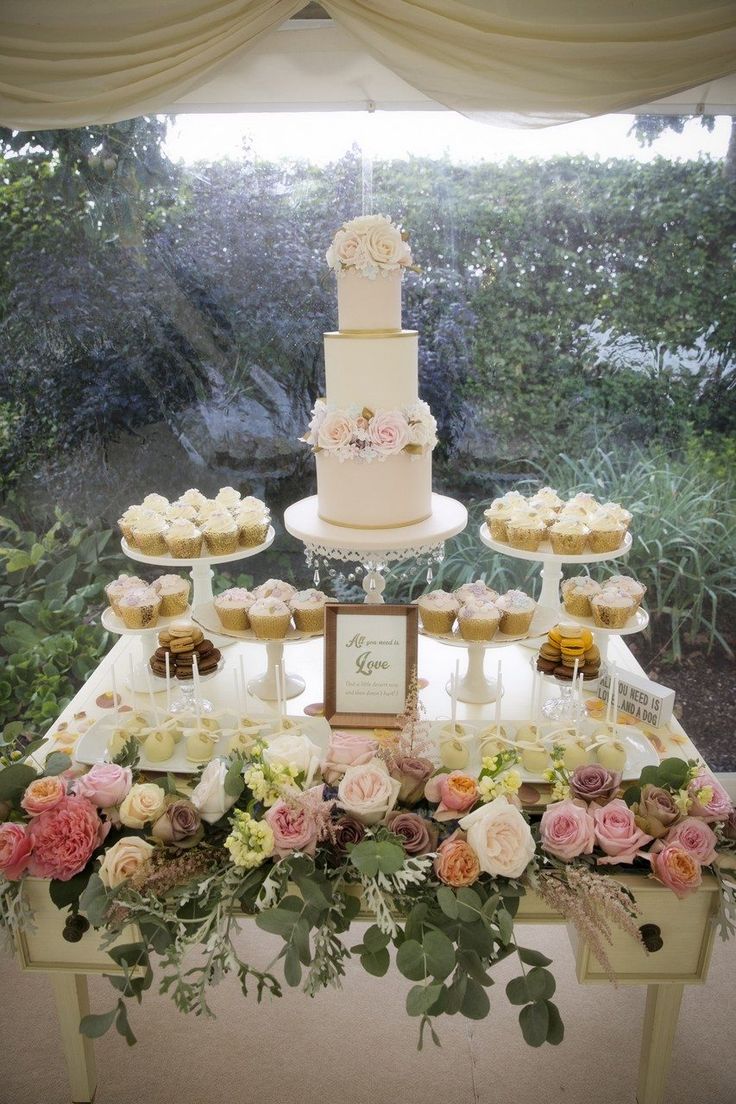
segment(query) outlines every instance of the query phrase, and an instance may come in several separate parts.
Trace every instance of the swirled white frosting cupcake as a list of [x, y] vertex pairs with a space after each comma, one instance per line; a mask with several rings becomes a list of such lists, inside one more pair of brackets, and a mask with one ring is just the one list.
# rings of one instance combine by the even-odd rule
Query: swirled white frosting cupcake
[[144, 515], [139, 515], [133, 526], [133, 534], [136, 546], [144, 555], [153, 556], [166, 555], [168, 551], [165, 538], [168, 527], [168, 523], [162, 515], [151, 512]]
[[607, 552], [617, 550], [622, 543], [625, 535], [626, 529], [616, 512], [600, 508], [589, 516], [588, 523], [590, 530], [589, 544], [592, 552]]
[[623, 628], [631, 615], [632, 611], [632, 600], [630, 595], [617, 588], [610, 586], [594, 596], [591, 600], [592, 615], [598, 627], [607, 628]]
[[329, 599], [324, 593], [316, 589], [310, 588], [295, 593], [287, 603], [292, 611], [296, 628], [301, 632], [314, 633], [324, 632], [325, 606]]
[[104, 589], [108, 602], [114, 613], [120, 616], [119, 600], [124, 594], [134, 590], [138, 590], [145, 589], [148, 584], [143, 580], [136, 576], [129, 576], [126, 574], [121, 574], [117, 579], [106, 585]]
[[608, 502], [601, 505], [601, 510], [607, 511], [614, 515], [624, 526], [628, 532], [633, 516], [631, 512], [618, 503], [614, 502]]
[[545, 539], [547, 531], [547, 522], [536, 513], [526, 509], [513, 512], [506, 522], [507, 540], [512, 547], [529, 551], [537, 551], [541, 542]]
[[467, 603], [494, 603], [498, 597], [498, 592], [488, 586], [484, 581], [479, 580], [466, 583], [457, 588], [453, 593], [453, 595], [461, 605]]
[[467, 641], [487, 641], [492, 639], [498, 630], [501, 618], [501, 613], [495, 604], [478, 604], [473, 603], [462, 605], [458, 613], [458, 624], [460, 635]]
[[160, 615], [163, 617], [180, 616], [186, 612], [188, 604], [191, 585], [190, 581], [174, 574], [169, 574], [158, 577], [151, 585], [161, 599]]
[[572, 518], [583, 521], [587, 523], [589, 512], [583, 504], [569, 502], [564, 504], [558, 515], [558, 519], [567, 518]]
[[238, 526], [231, 514], [225, 511], [213, 512], [202, 524], [202, 530], [207, 551], [210, 555], [228, 555], [235, 552], [238, 546]]
[[246, 588], [240, 587], [230, 588], [214, 598], [213, 603], [215, 610], [223, 628], [239, 631], [245, 631], [250, 628], [249, 611], [256, 600], [254, 594]]
[[607, 578], [602, 585], [603, 591], [611, 587], [621, 591], [630, 596], [632, 603], [632, 613], [636, 612], [646, 592], [647, 588], [637, 580], [631, 577], [618, 574]]
[[236, 489], [230, 486], [225, 486], [219, 490], [214, 500], [219, 507], [230, 510], [234, 510], [241, 501], [241, 495]]
[[134, 531], [134, 527], [139, 520], [143, 518], [157, 516], [155, 511], [152, 511], [140, 504], [135, 504], [130, 506], [126, 509], [118, 520], [118, 524], [123, 536], [132, 547], [136, 546]]
[[436, 590], [420, 596], [417, 602], [418, 609], [423, 628], [429, 633], [447, 633], [451, 632], [460, 607], [458, 600], [451, 594], [443, 590]]
[[576, 577], [563, 580], [561, 587], [564, 608], [570, 615], [578, 617], [592, 617], [591, 599], [601, 591], [601, 586], [598, 582], [586, 575]]
[[131, 589], [121, 596], [118, 603], [121, 617], [126, 627], [135, 629], [140, 628], [146, 628], [156, 625], [160, 613], [161, 603], [161, 597], [151, 586], [137, 589]]
[[274, 597], [259, 598], [252, 604], [249, 610], [250, 623], [255, 635], [261, 639], [281, 639], [286, 636], [291, 624], [291, 611], [284, 601]]
[[546, 486], [539, 489], [529, 500], [529, 505], [533, 508], [541, 508], [558, 512], [564, 504], [562, 500], [555, 489]]
[[589, 514], [595, 512], [600, 506], [600, 504], [594, 495], [589, 492], [579, 492], [569, 500], [568, 505], [579, 505]]
[[194, 506], [198, 510], [205, 501], [207, 501], [206, 496], [196, 488], [190, 488], [181, 495], [178, 501]]
[[553, 552], [559, 555], [579, 555], [584, 553], [586, 548], [590, 531], [585, 522], [581, 519], [570, 517], [559, 517], [549, 528], [549, 538]]
[[536, 607], [536, 601], [519, 589], [513, 589], [498, 598], [496, 605], [501, 615], [500, 622], [500, 631], [507, 635], [523, 635], [528, 632]]
[[195, 525], [193, 521], [186, 518], [180, 517], [172, 521], [165, 535], [166, 545], [171, 556], [182, 559], [198, 557], [201, 553], [203, 538], [201, 530]]
[[197, 523], [202, 524], [211, 517], [218, 514], [229, 514], [229, 511], [218, 505], [213, 499], [205, 498], [200, 504], [197, 509]]
[[197, 511], [194, 506], [178, 500], [168, 506], [164, 513], [164, 515], [168, 521], [172, 522], [176, 520], [183, 519], [193, 521], [197, 518]]
[[143, 506], [156, 512], [163, 514], [170, 505], [169, 501], [165, 496], [155, 493], [147, 494], [143, 501]]
[[291, 584], [285, 581], [271, 578], [256, 587], [253, 592], [258, 599], [273, 597], [278, 599], [286, 603], [296, 594], [296, 588]]
[[255, 547], [265, 542], [268, 534], [270, 516], [261, 503], [257, 505], [245, 505], [236, 510], [235, 517], [238, 527], [240, 544], [244, 547]]
[[510, 516], [517, 510], [526, 506], [526, 501], [520, 493], [515, 491], [511, 491], [493, 500], [489, 508], [485, 510], [484, 515], [492, 540], [507, 541], [507, 533], [506, 524]]

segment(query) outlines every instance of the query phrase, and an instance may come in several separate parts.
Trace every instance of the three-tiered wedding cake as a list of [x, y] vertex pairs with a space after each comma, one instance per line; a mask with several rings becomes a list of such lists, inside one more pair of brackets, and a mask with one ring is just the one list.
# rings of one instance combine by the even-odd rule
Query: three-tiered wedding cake
[[428, 406], [418, 398], [418, 333], [401, 327], [401, 286], [404, 269], [412, 264], [411, 253], [398, 228], [385, 216], [371, 215], [349, 220], [337, 233], [327, 253], [327, 262], [337, 275], [338, 331], [324, 334], [326, 397], [316, 402], [305, 441], [311, 445], [316, 457], [319, 518], [340, 526], [364, 529], [388, 529], [411, 525], [427, 519], [432, 513], [432, 451], [437, 442], [436, 423]]

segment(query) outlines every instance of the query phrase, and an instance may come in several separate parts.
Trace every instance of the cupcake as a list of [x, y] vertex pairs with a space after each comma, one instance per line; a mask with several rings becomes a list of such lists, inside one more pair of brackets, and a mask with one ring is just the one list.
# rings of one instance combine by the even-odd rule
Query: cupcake
[[517, 510], [525, 506], [526, 501], [519, 492], [512, 491], [501, 497], [493, 500], [490, 507], [483, 513], [492, 539], [504, 542], [508, 541], [507, 530], [507, 523], [510, 516]]
[[631, 512], [623, 507], [619, 503], [613, 502], [607, 502], [602, 505], [600, 509], [612, 512], [624, 526], [628, 532], [633, 516]]
[[[165, 536], [166, 545], [170, 555], [175, 558], [195, 558], [201, 555], [203, 539], [202, 533], [192, 520], [184, 517], [180, 517], [171, 521]], [[194, 509], [189, 506], [185, 509]]]
[[256, 600], [254, 596], [248, 589], [236, 587], [228, 589], [216, 597], [212, 603], [223, 628], [238, 631], [247, 631], [250, 627], [250, 622], [248, 612]]
[[624, 627], [631, 616], [632, 602], [631, 596], [613, 586], [604, 589], [591, 599], [592, 614], [597, 627], [612, 629], [619, 629]]
[[312, 633], [320, 633], [324, 632], [325, 606], [328, 599], [324, 593], [315, 589], [307, 589], [298, 592], [293, 595], [288, 604], [292, 612], [296, 628], [301, 632]]
[[590, 531], [584, 521], [570, 517], [562, 517], [553, 522], [549, 529], [549, 538], [553, 552], [559, 555], [580, 555], [585, 552]]
[[498, 592], [487, 586], [485, 582], [481, 581], [465, 583], [454, 591], [453, 595], [461, 605], [469, 603], [479, 603], [484, 604], [489, 602], [494, 603], [498, 597]]
[[534, 509], [540, 509], [551, 510], [557, 513], [561, 510], [564, 504], [557, 491], [550, 487], [543, 487], [529, 499], [529, 506]]
[[621, 546], [626, 532], [625, 526], [614, 511], [600, 509], [589, 516], [588, 524], [590, 528], [589, 544], [592, 551], [597, 553], [615, 551]]
[[602, 586], [604, 590], [612, 587], [619, 590], [628, 595], [632, 601], [632, 614], [636, 612], [646, 592], [647, 588], [634, 578], [617, 574], [609, 578], [603, 582]]
[[460, 634], [464, 640], [473, 641], [488, 641], [494, 637], [500, 624], [501, 615], [497, 607], [492, 604], [466, 604], [460, 607], [458, 615], [458, 625]]
[[140, 521], [145, 519], [152, 520], [160, 516], [157, 512], [149, 509], [141, 504], [137, 504], [127, 508], [118, 520], [118, 524], [121, 530], [123, 536], [132, 547], [137, 547], [134, 531], [135, 525]]
[[140, 515], [133, 525], [133, 534], [136, 547], [145, 555], [154, 557], [166, 555], [168, 551], [165, 536], [168, 529], [168, 522], [159, 514]]
[[561, 585], [561, 590], [564, 607], [567, 613], [577, 617], [592, 617], [591, 599], [601, 591], [601, 585], [587, 575], [576, 577], [564, 580]]
[[292, 585], [284, 581], [271, 578], [256, 587], [253, 592], [257, 599], [272, 597], [279, 599], [287, 604], [296, 593], [296, 588]]
[[210, 555], [219, 556], [228, 555], [237, 551], [238, 541], [238, 526], [230, 513], [222, 512], [212, 513], [203, 524], [202, 529], [206, 550]]
[[430, 633], [439, 634], [451, 632], [460, 607], [458, 600], [451, 594], [443, 590], [436, 590], [421, 596], [417, 601], [419, 613], [423, 628]]
[[207, 501], [205, 496], [197, 488], [190, 488], [181, 495], [178, 501], [185, 504], [195, 507], [195, 509], [199, 510], [202, 504]]
[[593, 494], [586, 492], [579, 492], [569, 500], [567, 505], [574, 506], [578, 506], [583, 509], [586, 514], [590, 514], [599, 509], [600, 504]]
[[499, 598], [496, 604], [500, 614], [500, 631], [507, 635], [525, 635], [529, 630], [536, 607], [536, 602], [522, 591], [518, 590], [510, 590]]
[[142, 505], [146, 508], [158, 513], [163, 514], [170, 505], [169, 500], [160, 494], [153, 493], [147, 495], [143, 500]]
[[157, 624], [161, 606], [161, 599], [158, 593], [151, 587], [142, 588], [129, 590], [119, 598], [119, 604], [120, 616], [127, 627], [132, 629], [147, 628]]
[[557, 519], [575, 519], [587, 524], [589, 516], [589, 512], [582, 504], [566, 503], [557, 515]]
[[179, 500], [169, 505], [164, 512], [164, 516], [168, 522], [173, 522], [180, 519], [185, 519], [191, 521], [195, 521], [197, 517], [197, 511], [195, 507]]
[[256, 636], [260, 639], [272, 640], [284, 638], [290, 627], [291, 619], [291, 612], [285, 602], [275, 597], [258, 598], [250, 607], [248, 613], [251, 626]]
[[267, 540], [270, 517], [264, 507], [244, 506], [237, 511], [235, 516], [238, 527], [239, 542], [241, 546], [248, 548], [262, 544]]
[[240, 502], [241, 496], [239, 492], [234, 488], [229, 486], [225, 486], [219, 490], [214, 500], [217, 505], [223, 509], [234, 510]]
[[104, 588], [106, 596], [110, 606], [115, 614], [120, 616], [119, 600], [126, 593], [132, 590], [136, 590], [145, 589], [148, 584], [143, 580], [136, 576], [129, 576], [126, 574], [121, 574], [117, 579], [110, 583]]
[[507, 539], [509, 544], [515, 548], [530, 551], [537, 551], [541, 542], [545, 539], [547, 531], [547, 522], [533, 512], [526, 510], [513, 512], [506, 522]]
[[151, 585], [161, 599], [160, 616], [165, 617], [180, 616], [186, 612], [188, 604], [191, 585], [189, 581], [173, 574], [162, 575]]

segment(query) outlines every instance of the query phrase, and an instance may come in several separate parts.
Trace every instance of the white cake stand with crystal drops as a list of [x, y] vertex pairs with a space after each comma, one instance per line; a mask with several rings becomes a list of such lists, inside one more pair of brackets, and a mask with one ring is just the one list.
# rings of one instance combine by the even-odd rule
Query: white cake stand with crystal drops
[[[225, 555], [206, 555], [188, 558], [177, 558], [167, 555], [149, 556], [130, 546], [125, 537], [121, 541], [121, 546], [125, 555], [136, 562], [173, 569], [189, 567], [192, 580], [192, 606], [198, 606], [213, 601], [212, 581], [213, 577], [212, 565], [234, 562], [254, 556], [268, 549], [275, 539], [274, 527], [269, 526], [266, 539], [262, 544], [247, 548], [239, 548], [236, 552]], [[232, 643], [231, 639], [218, 632], [216, 637], [211, 641], [220, 648]]]
[[165, 690], [165, 686], [158, 686], [149, 666], [150, 654], [146, 654], [145, 642], [147, 637], [158, 634], [162, 630], [174, 623], [188, 618], [191, 612], [190, 606], [183, 614], [172, 617], [159, 617], [154, 625], [142, 628], [128, 628], [119, 616], [108, 606], [101, 615], [101, 622], [106, 631], [122, 636], [136, 636], [138, 641], [131, 668], [123, 672], [124, 681], [132, 692], [146, 694], [150, 688], [157, 693]]
[[383, 603], [384, 580], [383, 573], [390, 563], [415, 558], [426, 561], [430, 581], [432, 565], [444, 559], [444, 542], [464, 529], [467, 523], [467, 510], [462, 504], [446, 496], [432, 494], [432, 514], [424, 521], [411, 525], [387, 529], [362, 529], [340, 526], [325, 521], [319, 517], [317, 495], [303, 499], [288, 507], [284, 514], [284, 523], [288, 532], [304, 544], [307, 565], [315, 570], [315, 586], [319, 585], [321, 571], [326, 571], [329, 561], [360, 564], [365, 572], [362, 585], [366, 595], [365, 602], [374, 604]]

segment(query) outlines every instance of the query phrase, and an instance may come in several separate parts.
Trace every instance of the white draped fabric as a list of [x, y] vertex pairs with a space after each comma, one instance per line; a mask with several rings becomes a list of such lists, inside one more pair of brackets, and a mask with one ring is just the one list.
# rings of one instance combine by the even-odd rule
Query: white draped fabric
[[[407, 88], [419, 104], [436, 104], [482, 120], [536, 126], [633, 108], [699, 86], [709, 87], [736, 72], [736, 0], [359, 0], [321, 0], [339, 35], [390, 79], [397, 102]], [[198, 99], [198, 92], [227, 74], [220, 87], [218, 109], [248, 110], [250, 103], [238, 99], [238, 73], [246, 74], [263, 46], [278, 50], [278, 28], [302, 9], [304, 0], [33, 0], [2, 0], [0, 7], [0, 124], [19, 129], [78, 126], [165, 111]], [[346, 59], [339, 46], [321, 54], [320, 68], [325, 92], [311, 97], [321, 107], [329, 106], [330, 66], [338, 74]], [[299, 102], [299, 58], [295, 53], [289, 68], [293, 85], [286, 102]]]

